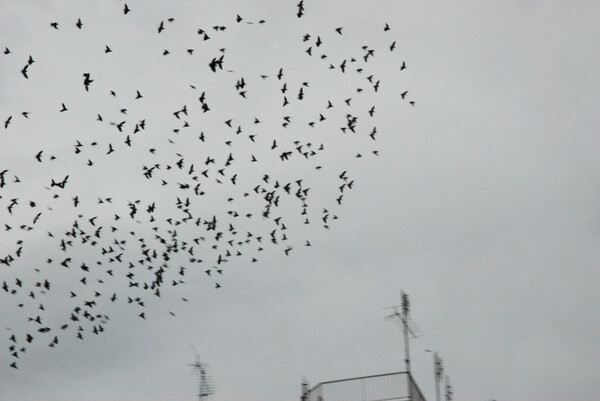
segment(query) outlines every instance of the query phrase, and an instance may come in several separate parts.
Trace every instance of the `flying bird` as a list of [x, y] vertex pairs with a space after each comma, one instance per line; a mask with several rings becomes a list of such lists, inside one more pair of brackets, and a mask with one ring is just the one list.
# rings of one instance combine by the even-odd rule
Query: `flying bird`
[[305, 1], [301, 0], [297, 3], [297, 17], [300, 18], [304, 15], [304, 2]]
[[84, 86], [86, 91], [89, 91], [89, 86], [93, 81], [94, 80], [90, 79], [90, 73], [85, 73], [83, 74], [84, 78], [83, 84]]

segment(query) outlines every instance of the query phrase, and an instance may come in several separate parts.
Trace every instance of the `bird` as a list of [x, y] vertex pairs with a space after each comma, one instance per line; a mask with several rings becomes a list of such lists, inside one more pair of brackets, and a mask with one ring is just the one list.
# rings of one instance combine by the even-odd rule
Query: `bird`
[[296, 14], [298, 18], [301, 18], [304, 14], [304, 4], [303, 6], [304, 1], [302, 0], [300, 0], [297, 4], [297, 14]]
[[78, 18], [76, 25], [78, 29], [82, 29], [83, 24], [80, 18]]
[[61, 108], [60, 112], [64, 112], [68, 110], [65, 104], [63, 102], [61, 105]]
[[90, 79], [90, 73], [85, 73], [83, 74], [84, 78], [83, 84], [86, 91], [89, 91], [89, 86], [93, 81], [94, 80]]

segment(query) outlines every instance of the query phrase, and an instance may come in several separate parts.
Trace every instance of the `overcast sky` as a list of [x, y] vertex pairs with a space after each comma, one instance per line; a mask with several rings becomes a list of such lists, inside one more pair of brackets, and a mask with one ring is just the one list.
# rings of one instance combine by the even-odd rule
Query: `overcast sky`
[[[0, 398], [8, 400], [195, 400], [194, 349], [208, 366], [217, 391], [210, 400], [296, 400], [303, 376], [313, 385], [321, 381], [404, 370], [402, 333], [384, 308], [399, 304], [401, 288], [409, 294], [417, 337], [410, 342], [414, 376], [427, 399], [435, 400], [431, 349], [440, 353], [457, 400], [589, 400], [599, 393], [597, 334], [600, 330], [600, 195], [598, 45], [600, 7], [595, 2], [471, 1], [450, 2], [326, 1], [305, 0], [301, 19], [296, 1], [126, 1], [101, 2], [4, 0], [0, 12], [0, 52], [0, 86], [0, 172], [7, 170], [0, 193], [0, 258], [12, 257], [11, 265], [0, 264], [0, 278], [9, 291], [0, 290]], [[178, 246], [170, 251], [160, 297], [131, 283], [150, 282], [166, 248], [156, 236]], [[76, 306], [107, 317], [70, 320]], [[97, 245], [66, 234], [75, 227], [97, 239]], [[158, 251], [158, 258], [141, 265], [143, 244]], [[263, 217], [269, 191], [281, 198]], [[217, 230], [209, 231], [213, 215], [219, 220]], [[137, 206], [138, 214], [130, 218], [130, 202]], [[222, 57], [222, 69], [208, 64]], [[83, 73], [91, 74], [86, 92]], [[158, 164], [148, 179], [143, 172]]]

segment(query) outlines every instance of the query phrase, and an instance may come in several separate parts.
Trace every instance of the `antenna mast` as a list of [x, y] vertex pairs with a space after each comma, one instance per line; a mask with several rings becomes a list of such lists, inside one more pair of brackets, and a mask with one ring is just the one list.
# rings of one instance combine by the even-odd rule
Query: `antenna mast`
[[405, 365], [407, 373], [411, 373], [410, 363], [410, 359], [409, 336], [417, 337], [410, 326], [409, 320], [410, 308], [410, 302], [407, 294], [401, 291], [401, 305], [390, 307], [393, 309], [393, 313], [385, 318], [392, 319], [396, 319], [400, 321], [402, 325], [403, 331], [404, 342], [405, 352]]
[[[444, 378], [444, 373], [443, 360], [439, 356], [438, 352], [429, 349], [424, 351], [433, 353], [434, 383], [435, 381], [436, 395], [436, 401], [441, 401], [440, 384]], [[449, 382], [448, 376], [446, 376], [446, 398], [448, 395], [448, 390]], [[445, 401], [451, 401], [450, 399]]]
[[194, 349], [195, 355], [195, 363], [191, 364], [193, 371], [197, 376], [199, 381], [198, 400], [201, 401], [206, 401], [208, 398], [208, 396], [214, 393], [214, 386], [211, 382], [208, 373], [207, 369], [207, 365], [201, 362], [199, 356]]
[[408, 296], [404, 291], [401, 291], [401, 305], [390, 307], [393, 309], [393, 313], [385, 318], [390, 319], [395, 319], [401, 322], [403, 330], [405, 353], [405, 363], [407, 376], [409, 396], [409, 400], [413, 399], [412, 389], [413, 385], [410, 364], [410, 357], [409, 338], [412, 334], [413, 338], [417, 338], [410, 324], [410, 320], [409, 316], [410, 312], [410, 304]]
[[453, 390], [451, 384], [450, 386], [450, 381], [448, 377], [449, 376], [445, 376], [445, 401], [452, 401], [453, 399]]
[[403, 332], [405, 347], [405, 359], [406, 369], [409, 374], [411, 373], [410, 364], [410, 358], [409, 337], [409, 333], [412, 334], [408, 323], [408, 319], [410, 310], [410, 304], [409, 299], [407, 294], [401, 291], [402, 308], [402, 312], [401, 319], [403, 326]]

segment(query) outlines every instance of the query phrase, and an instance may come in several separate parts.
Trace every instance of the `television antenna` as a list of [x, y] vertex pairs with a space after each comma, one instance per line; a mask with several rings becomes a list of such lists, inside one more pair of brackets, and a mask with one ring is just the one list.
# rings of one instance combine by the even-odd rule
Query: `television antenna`
[[198, 399], [200, 401], [206, 401], [209, 395], [214, 394], [214, 385], [211, 380], [209, 376], [207, 368], [207, 364], [201, 362], [200, 358], [193, 346], [192, 348], [195, 354], [195, 362], [189, 366], [192, 366], [193, 371], [197, 377], [199, 382]]
[[[433, 354], [433, 361], [434, 377], [436, 392], [436, 401], [441, 401], [440, 384], [443, 380], [444, 376], [444, 371], [443, 360], [439, 356], [438, 352], [432, 350], [426, 349], [425, 351]], [[452, 401], [452, 394], [448, 376], [445, 376], [446, 382], [446, 401]], [[450, 396], [450, 399], [447, 398]]]
[[[450, 383], [448, 376], [445, 376], [445, 400], [448, 401], [452, 401], [453, 399], [453, 389]], [[492, 400], [490, 401], [494, 401], [496, 400]]]
[[416, 330], [417, 330], [414, 324], [410, 318], [410, 302], [407, 294], [403, 291], [401, 291], [401, 305], [384, 308], [387, 310], [392, 309], [393, 313], [385, 317], [385, 319], [392, 319], [401, 323], [403, 331], [405, 354], [405, 360], [406, 372], [410, 375], [411, 371], [410, 366], [410, 358], [409, 339], [410, 337], [417, 338]]

